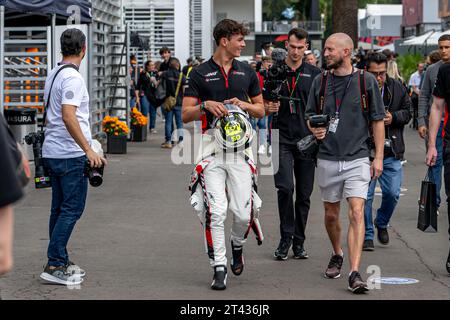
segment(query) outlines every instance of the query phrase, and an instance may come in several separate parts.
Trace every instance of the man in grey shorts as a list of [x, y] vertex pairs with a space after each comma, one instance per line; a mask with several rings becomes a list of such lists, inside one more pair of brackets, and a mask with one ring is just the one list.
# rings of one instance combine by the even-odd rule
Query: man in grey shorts
[[[358, 271], [360, 263], [365, 231], [364, 222], [364, 207], [371, 178], [375, 179], [381, 175], [383, 166], [384, 126], [383, 120], [385, 115], [383, 103], [376, 79], [373, 75], [365, 72], [362, 74], [351, 65], [351, 55], [354, 47], [353, 42], [349, 36], [343, 33], [337, 33], [330, 36], [325, 43], [324, 55], [329, 71], [326, 77], [322, 75], [316, 77], [311, 88], [306, 113], [308, 119], [312, 116], [321, 113], [329, 115], [331, 120], [327, 128], [311, 128], [309, 120], [308, 125], [316, 138], [321, 141], [318, 154], [317, 173], [317, 178], [325, 208], [325, 225], [333, 247], [333, 253], [324, 276], [332, 279], [339, 278], [344, 256], [341, 245], [341, 226], [339, 221], [340, 201], [344, 198], [348, 200], [350, 225], [348, 232], [348, 242], [350, 266], [349, 282], [348, 289], [354, 293], [362, 293], [368, 290], [367, 284], [363, 281]], [[373, 162], [369, 160], [370, 152], [368, 143], [369, 133], [369, 121], [373, 132], [373, 138], [376, 150]], [[365, 89], [360, 89], [360, 77], [364, 77]], [[321, 95], [321, 88], [325, 89]]]

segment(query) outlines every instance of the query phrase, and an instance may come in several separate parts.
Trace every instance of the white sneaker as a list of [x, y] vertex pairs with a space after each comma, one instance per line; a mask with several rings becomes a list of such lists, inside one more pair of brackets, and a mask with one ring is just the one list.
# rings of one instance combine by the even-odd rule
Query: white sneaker
[[154, 134], [158, 133], [157, 132], [157, 130], [155, 129], [151, 129], [151, 133]]
[[272, 148], [271, 144], [268, 148], [268, 154], [271, 155], [272, 153]]
[[265, 154], [266, 152], [266, 150], [265, 145], [260, 145], [259, 149], [258, 150], [258, 154]]

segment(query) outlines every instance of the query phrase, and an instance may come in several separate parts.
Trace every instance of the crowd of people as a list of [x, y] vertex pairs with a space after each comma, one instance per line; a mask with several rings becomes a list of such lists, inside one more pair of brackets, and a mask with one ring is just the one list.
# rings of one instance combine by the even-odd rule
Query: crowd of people
[[[308, 49], [308, 32], [298, 28], [291, 29], [285, 44], [287, 55], [283, 62], [291, 72], [277, 89], [277, 99], [266, 98], [262, 93], [269, 89], [263, 76], [272, 63], [270, 56], [255, 54], [255, 60], [248, 63], [238, 61], [244, 43], [245, 29], [235, 21], [225, 20], [217, 25], [214, 33], [217, 48], [212, 58], [205, 64], [193, 69], [187, 83], [183, 105], [183, 122], [189, 122], [206, 118], [206, 128], [214, 128], [216, 118], [227, 118], [236, 114], [226, 106], [231, 102], [247, 112], [254, 129], [259, 129], [259, 153], [265, 153], [266, 131], [279, 130], [278, 171], [273, 174], [277, 191], [280, 227], [280, 240], [273, 257], [280, 261], [287, 260], [291, 247], [294, 259], [308, 259], [306, 228], [310, 205], [310, 198], [316, 177], [324, 205], [325, 225], [332, 246], [332, 254], [324, 273], [325, 278], [334, 279], [340, 277], [344, 259], [341, 241], [340, 202], [345, 199], [349, 204], [348, 256], [350, 264], [347, 288], [354, 293], [368, 292], [369, 288], [359, 272], [362, 251], [374, 251], [375, 227], [378, 242], [386, 246], [390, 243], [388, 227], [400, 197], [405, 149], [404, 127], [411, 122], [428, 146], [427, 162], [438, 186], [436, 202], [440, 206], [439, 192], [442, 169], [442, 156], [446, 149], [442, 144], [442, 118], [449, 87], [448, 76], [440, 67], [446, 63], [450, 44], [450, 36], [444, 35], [439, 40], [439, 50], [427, 56], [428, 70], [424, 74], [424, 65], [419, 62], [417, 71], [406, 84], [401, 76], [396, 61], [397, 55], [389, 50], [355, 55], [353, 42], [348, 35], [341, 33], [334, 34], [325, 41], [322, 69], [318, 67], [317, 57]], [[210, 263], [214, 270], [212, 290], [226, 289], [227, 265], [224, 232], [224, 224], [227, 208], [233, 213], [231, 271], [238, 276], [244, 269], [243, 248], [247, 235], [255, 220], [255, 211], [241, 209], [246, 203], [252, 203], [252, 154], [234, 149], [236, 159], [232, 164], [224, 165], [220, 151], [213, 147], [214, 152], [201, 154], [197, 168], [197, 181], [204, 191], [197, 198], [204, 199], [204, 207], [200, 208]], [[300, 151], [296, 143], [312, 134], [320, 143], [316, 155]], [[382, 200], [374, 218], [372, 214], [373, 198], [377, 181], [381, 186]], [[317, 126], [310, 121], [325, 114], [327, 123]], [[234, 180], [237, 173], [247, 177], [246, 182], [239, 185]], [[258, 116], [262, 97], [266, 116]], [[450, 274], [450, 251], [445, 266]], [[244, 173], [245, 161], [249, 161], [250, 170]], [[214, 86], [210, 82], [210, 76], [214, 77]], [[266, 46], [265, 51], [271, 52], [272, 48]]]
[[[341, 240], [340, 205], [343, 200], [348, 201], [348, 289], [354, 293], [368, 292], [369, 288], [359, 271], [363, 251], [374, 251], [375, 227], [378, 241], [383, 245], [389, 245], [388, 227], [399, 199], [403, 175], [402, 163], [405, 151], [404, 128], [412, 119], [427, 147], [427, 162], [438, 187], [436, 202], [439, 208], [443, 166], [446, 193], [450, 192], [450, 167], [447, 144], [450, 137], [450, 124], [444, 121], [445, 105], [450, 103], [450, 35], [443, 35], [439, 40], [439, 50], [430, 54], [406, 83], [399, 73], [395, 54], [389, 51], [355, 55], [353, 40], [344, 33], [334, 33], [325, 41], [322, 68], [308, 45], [308, 32], [300, 28], [291, 29], [285, 42], [286, 58], [280, 63], [291, 73], [279, 84], [276, 97], [268, 98], [266, 76], [273, 63], [270, 44], [264, 46], [251, 63], [237, 61], [245, 45], [246, 27], [235, 21], [226, 18], [215, 26], [213, 35], [217, 46], [212, 58], [205, 61], [198, 57], [189, 59], [183, 68], [167, 47], [160, 50], [161, 61], [146, 61], [140, 69], [136, 57], [132, 56], [130, 74], [132, 79], [130, 107], [137, 106], [144, 115], [149, 117], [149, 131], [156, 134], [156, 118], [160, 106], [165, 120], [163, 148], [169, 149], [183, 142], [183, 130], [173, 130], [183, 128], [183, 123], [202, 121], [202, 147], [193, 173], [190, 190], [200, 201], [194, 204], [203, 226], [206, 250], [213, 273], [212, 290], [226, 290], [228, 265], [224, 227], [228, 209], [233, 215], [230, 270], [238, 277], [244, 270], [244, 245], [251, 229], [262, 239], [258, 216], [261, 202], [257, 192], [257, 168], [248, 144], [255, 129], [259, 134], [258, 154], [272, 153], [271, 130], [279, 130], [278, 153], [273, 155], [280, 168], [273, 174], [277, 194], [280, 228], [279, 243], [273, 254], [274, 259], [281, 261], [288, 259], [291, 248], [295, 259], [307, 259], [307, 223], [314, 183], [318, 184], [323, 202], [325, 227], [330, 241], [331, 255], [324, 272], [325, 278], [334, 279], [341, 277], [344, 257]], [[86, 52], [86, 37], [78, 29], [68, 29], [61, 35], [62, 61], [49, 74], [45, 85], [46, 127], [42, 155], [52, 180], [52, 199], [49, 222], [49, 242], [46, 264], [40, 278], [48, 282], [63, 284], [82, 284], [86, 272], [69, 259], [67, 245], [75, 225], [84, 211], [87, 193], [86, 166], [103, 167], [107, 160], [93, 150], [89, 122], [89, 97], [84, 80], [77, 70]], [[12, 267], [12, 204], [23, 195], [16, 173], [20, 155], [15, 144], [8, 140], [7, 126], [0, 114], [0, 174], [3, 178], [0, 183], [0, 275]], [[311, 135], [319, 142], [315, 153], [302, 152], [297, 146], [298, 142]], [[372, 205], [377, 181], [381, 186], [382, 200], [373, 220]], [[218, 129], [214, 140], [210, 137], [208, 129]], [[450, 274], [450, 251], [445, 267]]]

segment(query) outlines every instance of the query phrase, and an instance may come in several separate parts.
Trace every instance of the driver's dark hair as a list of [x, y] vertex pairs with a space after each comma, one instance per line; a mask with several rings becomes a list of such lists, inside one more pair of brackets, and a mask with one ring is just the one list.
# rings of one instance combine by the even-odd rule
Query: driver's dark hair
[[220, 41], [220, 39], [225, 38], [229, 39], [234, 35], [241, 35], [245, 36], [249, 34], [249, 30], [241, 23], [239, 23], [236, 21], [229, 19], [223, 19], [216, 25], [213, 32], [213, 36], [217, 45], [219, 45]]

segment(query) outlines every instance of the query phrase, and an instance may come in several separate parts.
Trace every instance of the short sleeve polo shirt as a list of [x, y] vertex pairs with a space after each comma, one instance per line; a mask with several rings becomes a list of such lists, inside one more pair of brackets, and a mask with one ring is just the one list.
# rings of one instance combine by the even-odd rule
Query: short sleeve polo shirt
[[[211, 59], [195, 68], [190, 72], [184, 94], [185, 97], [194, 97], [202, 101], [210, 100], [220, 102], [233, 98], [237, 98], [242, 101], [250, 102], [250, 99], [255, 97], [261, 94], [260, 84], [256, 72], [249, 66], [237, 60], [233, 60], [231, 68], [228, 73], [211, 58]], [[207, 122], [207, 129], [210, 128], [213, 117], [211, 113], [206, 110]]]

